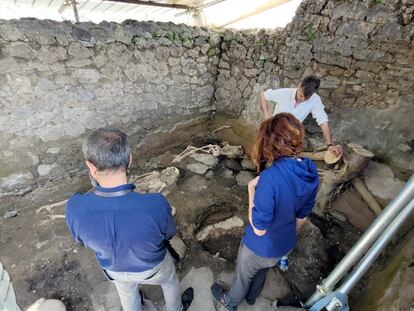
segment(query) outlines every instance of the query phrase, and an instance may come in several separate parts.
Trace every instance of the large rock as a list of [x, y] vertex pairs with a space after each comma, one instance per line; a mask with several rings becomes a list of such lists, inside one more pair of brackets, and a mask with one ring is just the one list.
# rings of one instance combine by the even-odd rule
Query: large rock
[[29, 172], [27, 173], [23, 173], [13, 174], [6, 177], [0, 178], [0, 192], [5, 192], [18, 191], [18, 190], [30, 187], [34, 182], [34, 178], [32, 174]]
[[191, 268], [190, 272], [182, 279], [181, 284], [181, 292], [191, 286], [194, 290], [194, 299], [188, 311], [206, 311], [215, 310], [214, 308], [213, 299], [210, 288], [214, 281], [214, 277], [213, 273], [209, 267], [202, 267], [197, 269]]
[[254, 163], [250, 160], [246, 158], [241, 161], [241, 164], [244, 170], [251, 171], [256, 171], [256, 167]]
[[405, 183], [395, 178], [391, 168], [384, 164], [379, 163], [372, 161], [370, 161], [367, 167], [364, 171], [363, 176], [365, 184], [370, 192], [382, 203], [387, 203], [393, 199], [401, 189]]
[[334, 208], [338, 211], [345, 215], [349, 222], [360, 230], [363, 231], [374, 221], [375, 217], [374, 213], [363, 200], [359, 194], [354, 190], [344, 192], [339, 199], [334, 202]]
[[177, 233], [170, 241], [170, 243], [173, 248], [178, 254], [181, 257], [179, 258], [183, 258], [187, 249], [187, 247]]
[[324, 238], [319, 228], [314, 225], [308, 220], [303, 226], [299, 234], [297, 245], [289, 256], [289, 269], [285, 272], [282, 273], [288, 282], [296, 296], [301, 300], [306, 299], [313, 293], [323, 274], [327, 272], [328, 258]]
[[188, 164], [186, 167], [188, 170], [194, 173], [201, 175], [205, 174], [209, 169], [210, 168], [206, 165], [202, 163], [190, 163], [192, 164]]
[[223, 168], [217, 172], [217, 175], [220, 180], [221, 183], [228, 187], [231, 187], [236, 184], [236, 179], [234, 175], [232, 170]]
[[256, 177], [256, 174], [249, 171], [241, 171], [236, 177], [236, 178], [238, 185], [243, 186], [247, 186], [250, 181]]
[[219, 236], [235, 229], [243, 228], [244, 224], [243, 220], [236, 216], [227, 219], [223, 221], [205, 227], [196, 234], [196, 239], [199, 241], [204, 241], [208, 239], [215, 238], [219, 237]]
[[129, 182], [136, 184], [136, 191], [144, 193], [156, 193], [161, 192], [165, 195], [168, 195], [175, 186], [179, 176], [179, 170], [175, 167], [168, 167], [160, 172], [156, 171], [151, 172], [147, 174], [140, 176], [131, 176]]
[[191, 158], [211, 168], [214, 168], [218, 163], [218, 159], [214, 156], [210, 154], [199, 153], [195, 153], [195, 154], [190, 155], [190, 159]]
[[233, 171], [240, 172], [238, 171], [243, 171], [243, 167], [240, 163], [239, 161], [232, 159], [227, 159], [222, 162], [222, 163], [224, 167]]
[[291, 289], [289, 284], [279, 270], [273, 269], [269, 269], [264, 286], [260, 296], [261, 296], [272, 301], [279, 299], [285, 298], [291, 293]]

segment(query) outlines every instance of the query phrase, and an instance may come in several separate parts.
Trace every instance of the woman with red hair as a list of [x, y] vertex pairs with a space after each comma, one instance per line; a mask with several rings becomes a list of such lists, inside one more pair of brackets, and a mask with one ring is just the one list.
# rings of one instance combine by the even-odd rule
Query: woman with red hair
[[304, 132], [303, 125], [290, 113], [279, 113], [261, 124], [252, 153], [252, 159], [256, 166], [260, 176], [252, 180], [248, 185], [249, 197], [249, 221], [242, 239], [237, 260], [236, 272], [230, 289], [226, 294], [216, 282], [211, 288], [214, 299], [229, 310], [236, 310], [238, 305], [245, 299], [247, 303], [254, 304], [263, 287], [268, 269], [276, 265], [281, 258], [291, 252], [297, 242], [297, 233], [314, 206], [319, 180], [316, 166], [310, 159], [298, 157], [302, 147]]

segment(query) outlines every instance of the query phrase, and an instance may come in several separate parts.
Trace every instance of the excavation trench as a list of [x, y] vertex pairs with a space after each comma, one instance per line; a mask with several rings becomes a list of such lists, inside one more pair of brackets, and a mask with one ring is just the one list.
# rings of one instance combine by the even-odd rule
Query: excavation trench
[[[239, 246], [247, 222], [248, 206], [247, 183], [256, 176], [252, 163], [239, 150], [228, 155], [214, 155], [204, 152], [196, 152], [171, 165], [172, 159], [186, 149], [185, 145], [163, 153], [131, 171], [131, 179], [137, 186], [137, 190], [143, 192], [163, 192], [173, 208], [178, 231], [175, 240], [180, 240], [178, 247], [186, 250], [176, 249], [182, 256], [177, 268], [181, 280], [193, 270], [204, 266], [213, 272], [215, 280], [223, 278], [223, 271], [231, 274], [234, 270]], [[65, 205], [61, 204], [49, 210], [26, 209], [16, 217], [3, 221], [0, 241], [3, 263], [9, 267], [19, 302], [25, 307], [41, 296], [62, 299], [70, 310], [83, 311], [96, 309], [106, 298], [116, 302], [116, 292], [106, 285], [92, 252], [74, 243], [68, 232], [63, 218]], [[282, 272], [276, 268], [272, 269], [261, 297], [270, 302], [276, 299], [283, 304], [298, 305], [312, 293], [316, 285], [331, 269], [352, 245], [359, 235], [358, 230], [347, 221], [328, 214], [325, 218], [312, 217], [300, 234], [298, 245], [289, 257], [290, 263], [288, 271]], [[229, 147], [219, 138], [208, 132], [195, 137], [191, 143], [200, 147], [213, 143], [217, 144], [228, 153]], [[163, 303], [161, 290], [144, 287], [144, 293], [160, 307]], [[111, 311], [116, 309], [107, 307]]]

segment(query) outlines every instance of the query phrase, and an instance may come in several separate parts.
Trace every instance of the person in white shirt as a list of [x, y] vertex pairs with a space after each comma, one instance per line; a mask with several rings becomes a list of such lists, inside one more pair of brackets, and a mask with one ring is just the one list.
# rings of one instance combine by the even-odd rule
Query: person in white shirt
[[268, 89], [260, 94], [259, 102], [264, 114], [265, 119], [272, 117], [272, 114], [270, 113], [267, 101], [271, 101], [276, 103], [273, 115], [278, 113], [287, 112], [293, 114], [302, 123], [311, 112], [313, 117], [321, 128], [329, 151], [336, 156], [343, 154], [341, 145], [337, 145], [333, 144], [329, 126], [329, 121], [320, 97], [316, 93], [320, 84], [320, 79], [312, 75], [302, 79], [297, 88]]

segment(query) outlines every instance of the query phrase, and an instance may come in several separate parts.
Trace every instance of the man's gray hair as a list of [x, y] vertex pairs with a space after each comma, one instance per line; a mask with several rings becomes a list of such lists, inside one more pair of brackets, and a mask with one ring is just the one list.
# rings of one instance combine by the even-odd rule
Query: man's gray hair
[[110, 170], [127, 169], [130, 159], [130, 146], [128, 143], [126, 134], [117, 129], [107, 128], [100, 128], [93, 131], [83, 142], [83, 152], [86, 160], [92, 163], [99, 171]]

